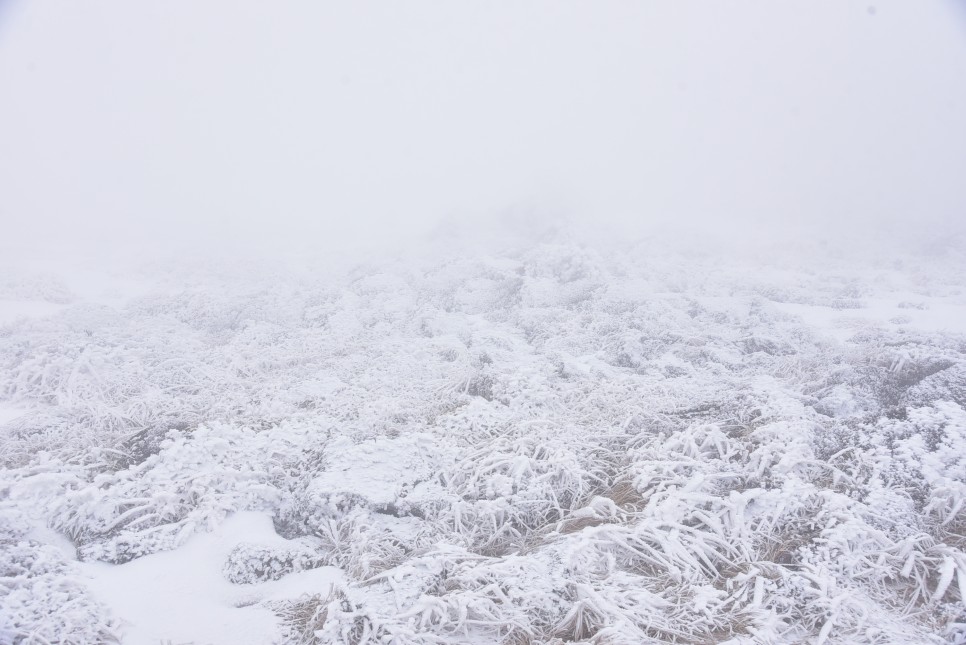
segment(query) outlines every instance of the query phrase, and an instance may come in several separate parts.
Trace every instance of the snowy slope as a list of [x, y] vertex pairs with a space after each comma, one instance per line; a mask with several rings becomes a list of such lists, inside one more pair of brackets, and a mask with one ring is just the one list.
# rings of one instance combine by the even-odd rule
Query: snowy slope
[[377, 262], [341, 274], [191, 266], [154, 279], [165, 288], [126, 290], [113, 301], [77, 296], [38, 316], [6, 320], [0, 337], [0, 643], [392, 643], [940, 643], [966, 640], [966, 263], [960, 255], [790, 258], [759, 266], [747, 259], [635, 247], [602, 251], [576, 244], [543, 242], [506, 252]]

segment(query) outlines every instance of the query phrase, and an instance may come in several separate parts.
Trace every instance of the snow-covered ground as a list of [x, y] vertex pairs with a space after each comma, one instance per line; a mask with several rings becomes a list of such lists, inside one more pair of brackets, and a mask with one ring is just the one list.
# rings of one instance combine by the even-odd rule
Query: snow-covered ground
[[0, 406], [0, 424], [4, 424], [20, 417], [26, 413], [26, 409], [7, 405]]
[[245, 585], [231, 584], [222, 571], [223, 564], [237, 545], [254, 542], [266, 548], [284, 550], [289, 543], [275, 534], [270, 515], [241, 511], [210, 532], [193, 536], [179, 549], [148, 555], [123, 565], [115, 565], [98, 562], [85, 563], [81, 570], [94, 596], [111, 607], [122, 621], [126, 643], [151, 645], [168, 642], [224, 643], [259, 645], [272, 642], [280, 632], [277, 615], [269, 608], [268, 603], [320, 592], [344, 581], [337, 568], [323, 567], [290, 573], [283, 578]]
[[0, 337], [0, 643], [244, 644], [281, 643], [966, 643], [966, 261], [953, 244], [942, 254], [808, 255], [762, 260], [673, 251], [659, 244], [600, 249], [560, 238], [506, 250], [370, 262], [343, 272], [191, 265], [103, 280], [21, 273], [2, 284]]
[[966, 306], [960, 297], [950, 303], [948, 298], [923, 298], [911, 293], [909, 299], [901, 299], [900, 294], [889, 298], [865, 299], [857, 309], [844, 310], [837, 309], [832, 306], [791, 303], [781, 303], [777, 306], [784, 311], [797, 316], [816, 329], [829, 334], [844, 342], [858, 330], [873, 328], [887, 329], [896, 332], [910, 331], [966, 334]]
[[51, 315], [63, 309], [64, 305], [55, 303], [26, 300], [0, 300], [0, 324], [5, 324], [17, 321], [22, 318], [39, 317]]

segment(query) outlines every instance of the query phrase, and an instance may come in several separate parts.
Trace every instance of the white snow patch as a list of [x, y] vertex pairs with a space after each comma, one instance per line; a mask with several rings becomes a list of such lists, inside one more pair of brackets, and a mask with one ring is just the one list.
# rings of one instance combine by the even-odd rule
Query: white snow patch
[[966, 304], [935, 298], [910, 298], [893, 297], [866, 299], [862, 308], [854, 309], [837, 309], [827, 306], [792, 303], [773, 303], [775, 307], [787, 313], [801, 317], [804, 322], [818, 331], [844, 342], [861, 329], [879, 328], [896, 330], [905, 329], [929, 332], [966, 333]]
[[0, 403], [0, 425], [4, 424], [20, 417], [27, 413], [27, 410], [10, 405], [11, 404]]
[[234, 585], [223, 576], [222, 567], [230, 551], [241, 542], [251, 542], [266, 545], [284, 545], [289, 542], [276, 534], [269, 514], [242, 511], [228, 519], [216, 531], [195, 536], [179, 549], [150, 555], [125, 564], [85, 563], [81, 565], [93, 593], [111, 608], [124, 623], [123, 645], [156, 645], [169, 642], [199, 645], [263, 645], [274, 642], [280, 631], [277, 617], [267, 608], [257, 603], [269, 600], [294, 599], [305, 593], [327, 593], [331, 584], [342, 581], [340, 570], [328, 567], [293, 573], [279, 580], [250, 585]]

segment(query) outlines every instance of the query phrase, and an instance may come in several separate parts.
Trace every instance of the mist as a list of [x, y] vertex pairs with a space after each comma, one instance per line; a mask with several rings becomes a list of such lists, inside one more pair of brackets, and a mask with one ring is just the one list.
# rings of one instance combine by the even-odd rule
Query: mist
[[154, 255], [176, 252], [211, 253], [399, 249], [445, 227], [472, 229], [533, 217], [562, 221], [619, 237], [663, 229], [709, 232], [724, 238], [884, 233], [961, 230], [966, 201], [962, 181], [966, 163], [966, 23], [960, 2], [700, 2], [350, 3], [285, 2], [133, 3], [98, 0], [91, 2], [6, 2], [0, 10], [0, 213], [7, 252]]
[[0, 0], [0, 643], [87, 645], [572, 644], [966, 644], [966, 3], [962, 0], [411, 0], [406, 2], [278, 0]]

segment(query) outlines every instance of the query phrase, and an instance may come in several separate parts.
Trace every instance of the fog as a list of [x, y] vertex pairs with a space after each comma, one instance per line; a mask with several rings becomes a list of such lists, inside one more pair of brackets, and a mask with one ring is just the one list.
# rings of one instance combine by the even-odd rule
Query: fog
[[901, 240], [910, 231], [947, 235], [966, 220], [966, 11], [955, 1], [802, 2], [424, 2], [130, 2], [94, 0], [0, 3], [0, 216], [5, 253], [154, 256], [174, 251], [214, 252], [401, 248], [442, 227], [499, 233], [525, 219], [571, 222], [602, 235], [639, 235], [670, 226], [682, 240], [690, 231], [767, 239], [883, 233]]
[[0, 0], [0, 644], [240, 645], [350, 643], [772, 643], [966, 643], [966, 0]]

